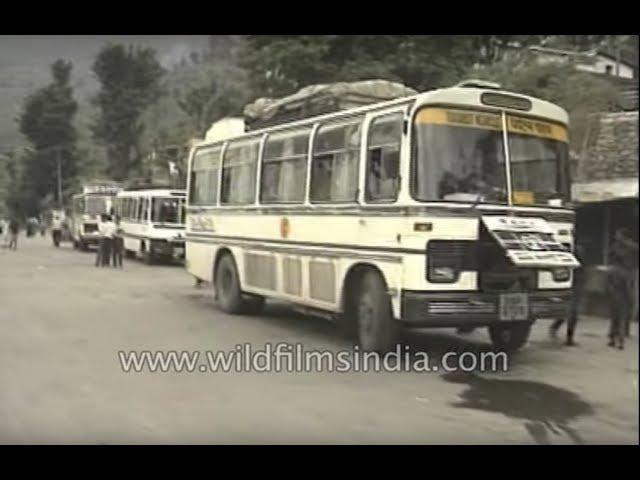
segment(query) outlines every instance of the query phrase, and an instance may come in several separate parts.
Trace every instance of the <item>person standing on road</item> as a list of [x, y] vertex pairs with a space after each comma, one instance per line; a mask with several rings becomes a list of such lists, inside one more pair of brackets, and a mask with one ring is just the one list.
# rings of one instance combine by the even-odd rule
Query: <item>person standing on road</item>
[[52, 214], [52, 218], [51, 229], [53, 242], [56, 247], [58, 247], [62, 239], [63, 225], [63, 220], [62, 213], [55, 210]]
[[9, 224], [9, 230], [10, 238], [8, 248], [10, 249], [17, 250], [18, 234], [19, 234], [20, 226], [18, 220], [13, 216]]
[[568, 319], [558, 319], [551, 325], [550, 330], [551, 336], [555, 337], [560, 326], [566, 321], [567, 323], [567, 334], [565, 344], [568, 346], [576, 346], [574, 339], [575, 329], [579, 316], [579, 308], [584, 290], [584, 284], [583, 247], [577, 243], [574, 254], [580, 263], [580, 267], [574, 269], [573, 272], [572, 297]]
[[113, 250], [113, 255], [112, 259], [113, 267], [118, 267], [122, 268], [123, 253], [124, 247], [124, 240], [122, 234], [122, 230], [120, 227], [120, 219], [118, 215], [116, 215], [114, 225], [115, 226], [114, 231], [112, 250]]
[[638, 245], [630, 236], [626, 227], [616, 230], [615, 240], [611, 248], [610, 266], [608, 278], [607, 291], [610, 303], [610, 310], [611, 320], [609, 332], [609, 346], [622, 350], [632, 312], [633, 293], [631, 290], [633, 282], [633, 270], [638, 262]]
[[[102, 224], [101, 224], [98, 231], [100, 235], [98, 239], [98, 243], [97, 247], [96, 254], [95, 266], [97, 267], [102, 266], [104, 253], [105, 244], [104, 237], [102, 230]], [[103, 216], [102, 215], [104, 221], [104, 214]]]
[[101, 223], [99, 229], [100, 235], [101, 233], [102, 248], [99, 248], [100, 252], [100, 260], [99, 264], [104, 267], [106, 267], [110, 265], [113, 240], [115, 233], [115, 225], [110, 215], [106, 214], [103, 214]]
[[9, 234], [8, 233], [8, 222], [3, 218], [4, 219], [0, 219], [0, 237], [2, 241], [2, 246], [3, 248], [7, 246]]

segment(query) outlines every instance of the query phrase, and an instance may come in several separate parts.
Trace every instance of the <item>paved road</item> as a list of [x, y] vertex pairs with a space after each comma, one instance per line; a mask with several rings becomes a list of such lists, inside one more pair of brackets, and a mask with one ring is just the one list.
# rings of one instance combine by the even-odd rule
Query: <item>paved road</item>
[[[606, 324], [600, 319], [584, 319], [577, 337], [580, 348], [567, 348], [547, 337], [545, 323], [538, 324], [527, 347], [511, 361], [507, 373], [446, 374], [441, 372], [187, 373], [122, 372], [116, 352], [131, 350], [226, 351], [246, 342], [260, 350], [268, 342], [302, 343], [306, 349], [340, 350], [347, 347], [327, 321], [300, 315], [281, 305], [269, 305], [263, 316], [229, 316], [217, 310], [207, 288], [195, 289], [191, 278], [179, 266], [147, 266], [135, 261], [126, 262], [123, 271], [93, 268], [93, 254], [74, 252], [68, 244], [56, 250], [46, 238], [22, 239], [17, 253], [0, 248], [0, 443], [373, 443], [518, 443], [638, 443], [638, 356], [637, 325], [626, 351], [621, 352], [605, 347]], [[446, 350], [481, 352], [488, 349], [487, 333], [479, 330], [463, 338], [446, 331], [409, 335], [407, 342], [413, 352], [426, 351], [437, 359]]]

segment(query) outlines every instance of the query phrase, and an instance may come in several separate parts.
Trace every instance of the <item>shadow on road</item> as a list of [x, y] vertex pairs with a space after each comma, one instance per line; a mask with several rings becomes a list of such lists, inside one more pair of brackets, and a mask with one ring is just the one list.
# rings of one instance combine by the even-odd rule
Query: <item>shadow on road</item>
[[564, 433], [576, 444], [584, 443], [577, 432], [568, 424], [578, 417], [594, 413], [592, 407], [573, 392], [539, 382], [493, 378], [486, 378], [470, 373], [455, 372], [441, 375], [446, 382], [466, 385], [469, 387], [459, 394], [461, 401], [451, 404], [455, 407], [471, 409], [503, 414], [508, 417], [526, 420], [524, 426], [533, 439], [539, 444], [551, 444], [550, 434], [560, 435]]

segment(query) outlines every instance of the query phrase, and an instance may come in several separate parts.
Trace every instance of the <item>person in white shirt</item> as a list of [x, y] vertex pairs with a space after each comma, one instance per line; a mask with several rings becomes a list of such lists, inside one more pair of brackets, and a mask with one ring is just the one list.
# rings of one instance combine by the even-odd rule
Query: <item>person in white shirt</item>
[[51, 227], [53, 242], [56, 247], [58, 247], [60, 243], [62, 238], [63, 220], [64, 220], [63, 216], [63, 212], [59, 211], [52, 211], [52, 218]]
[[100, 238], [96, 261], [96, 266], [101, 266], [105, 267], [110, 265], [112, 245], [113, 243], [113, 238], [116, 232], [116, 227], [110, 215], [106, 214], [103, 214], [99, 228]]

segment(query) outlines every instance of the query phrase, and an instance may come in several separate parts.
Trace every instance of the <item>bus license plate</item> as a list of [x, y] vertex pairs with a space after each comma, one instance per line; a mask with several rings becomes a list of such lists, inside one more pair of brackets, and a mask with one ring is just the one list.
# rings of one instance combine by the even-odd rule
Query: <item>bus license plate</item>
[[503, 321], [507, 321], [528, 320], [528, 297], [526, 293], [507, 293], [500, 295], [499, 314], [499, 319]]

